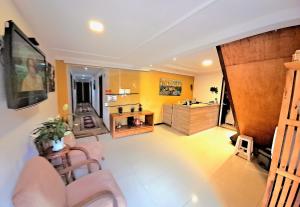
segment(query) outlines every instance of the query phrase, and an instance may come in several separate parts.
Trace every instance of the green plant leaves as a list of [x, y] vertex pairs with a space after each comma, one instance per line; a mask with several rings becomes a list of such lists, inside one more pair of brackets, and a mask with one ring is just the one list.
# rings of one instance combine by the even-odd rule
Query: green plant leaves
[[67, 131], [68, 127], [69, 126], [65, 123], [64, 123], [62, 119], [58, 118], [50, 121], [44, 122], [43, 122], [41, 127], [39, 127], [33, 131], [35, 132], [33, 133], [37, 133], [38, 135], [35, 140], [35, 142], [38, 142], [52, 140], [60, 140], [63, 136], [64, 138], [64, 133]]

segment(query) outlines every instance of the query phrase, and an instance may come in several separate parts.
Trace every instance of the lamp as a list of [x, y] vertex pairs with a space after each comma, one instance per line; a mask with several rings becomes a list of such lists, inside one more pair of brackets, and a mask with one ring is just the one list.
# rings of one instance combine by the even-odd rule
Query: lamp
[[69, 105], [68, 104], [64, 104], [62, 108], [63, 112], [63, 120], [67, 123], [68, 123], [68, 119], [69, 111], [68, 113], [69, 109]]

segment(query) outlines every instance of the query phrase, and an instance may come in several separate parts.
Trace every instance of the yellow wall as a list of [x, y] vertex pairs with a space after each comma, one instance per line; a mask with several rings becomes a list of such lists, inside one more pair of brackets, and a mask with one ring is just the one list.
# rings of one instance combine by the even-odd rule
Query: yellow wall
[[[128, 104], [141, 103], [144, 110], [149, 110], [155, 113], [154, 123], [162, 123], [162, 108], [163, 104], [172, 103], [176, 103], [179, 101], [183, 101], [186, 99], [191, 99], [193, 96], [193, 92], [190, 88], [190, 85], [194, 83], [194, 77], [190, 76], [180, 75], [155, 71], [139, 71], [120, 69], [108, 69], [105, 79], [106, 78], [108, 83], [106, 89], [112, 90], [112, 93], [118, 93], [120, 88], [130, 88], [132, 93], [140, 93], [136, 95], [118, 96], [116, 102], [109, 103], [109, 105], [117, 105]], [[159, 96], [159, 83], [161, 78], [164, 78], [182, 81], [182, 91], [181, 96]], [[109, 107], [109, 113], [116, 113], [118, 108], [116, 107]], [[125, 106], [122, 111], [126, 112], [130, 111], [131, 106]], [[136, 110], [138, 109], [138, 105], [134, 105]]]
[[63, 105], [68, 103], [68, 93], [67, 88], [68, 90], [67, 83], [67, 65], [61, 60], [57, 60], [55, 69], [56, 79], [57, 101], [58, 110], [59, 114], [65, 118], [67, 118], [67, 116], [64, 112], [63, 109]]
[[[107, 85], [104, 90], [110, 89], [114, 93], [118, 93], [120, 88], [127, 89], [127, 88], [131, 89], [131, 93], [140, 93], [135, 95], [117, 96], [117, 102], [110, 102], [109, 105], [117, 105], [141, 103], [144, 110], [149, 110], [155, 113], [154, 123], [158, 123], [162, 122], [162, 108], [163, 104], [172, 103], [176, 103], [193, 97], [193, 92], [190, 88], [191, 84], [194, 84], [194, 77], [154, 71], [139, 71], [120, 69], [108, 69], [104, 78], [106, 79]], [[62, 116], [64, 115], [62, 108], [64, 104], [68, 103], [67, 78], [67, 65], [62, 61], [56, 61], [57, 89], [58, 98], [57, 98], [59, 114]], [[159, 96], [159, 82], [161, 78], [173, 79], [182, 81], [182, 91], [181, 96]], [[116, 107], [109, 107], [108, 113], [116, 113], [118, 108]], [[130, 111], [131, 106], [123, 107], [123, 112]], [[138, 105], [134, 105], [136, 110], [138, 109]], [[105, 97], [103, 102], [106, 102]]]
[[[126, 89], [130, 89], [132, 94], [133, 93], [139, 93], [137, 94], [122, 96], [117, 96], [117, 101], [115, 102], [110, 102], [109, 104], [110, 106], [115, 105], [133, 104], [140, 103], [140, 73], [139, 71], [120, 69], [109, 69], [107, 73], [106, 72], [106, 79], [107, 77], [108, 87], [104, 89], [110, 89], [112, 93], [117, 94], [119, 93], [119, 88]], [[115, 113], [118, 111], [118, 107], [109, 107], [109, 113]], [[131, 106], [123, 106], [123, 111], [126, 112], [130, 111]], [[138, 105], [134, 105], [136, 110], [138, 109]]]
[[[162, 123], [162, 108], [163, 104], [172, 103], [177, 103], [178, 101], [182, 101], [186, 99], [192, 99], [193, 95], [193, 91], [190, 89], [190, 85], [194, 83], [194, 77], [190, 76], [180, 75], [174, 74], [155, 71], [151, 71], [147, 72], [140, 72], [140, 101], [143, 106], [143, 110], [149, 110], [154, 112], [154, 123]], [[182, 91], [181, 96], [159, 96], [159, 86], [160, 78], [164, 78], [178, 80], [182, 80]]]

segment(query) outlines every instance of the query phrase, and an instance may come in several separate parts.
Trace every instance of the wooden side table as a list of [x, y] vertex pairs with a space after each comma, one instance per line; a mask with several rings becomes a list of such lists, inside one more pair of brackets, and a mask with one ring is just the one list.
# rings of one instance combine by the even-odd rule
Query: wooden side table
[[[52, 151], [52, 147], [49, 147], [49, 148], [45, 150], [45, 156], [48, 161], [54, 166], [61, 176], [65, 178], [64, 181], [65, 179], [66, 184], [69, 184], [71, 181], [69, 179], [68, 173], [61, 174], [63, 173], [59, 172], [71, 166], [70, 160], [68, 154], [71, 150], [69, 146], [67, 144], [62, 150], [58, 151]], [[72, 177], [74, 178], [73, 174], [72, 172]]]

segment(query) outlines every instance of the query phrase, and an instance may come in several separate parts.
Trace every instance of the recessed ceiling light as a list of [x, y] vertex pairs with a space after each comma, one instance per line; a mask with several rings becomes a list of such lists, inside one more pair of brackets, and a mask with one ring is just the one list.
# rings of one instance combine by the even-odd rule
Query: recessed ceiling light
[[98, 21], [93, 20], [89, 21], [89, 27], [92, 31], [100, 33], [103, 32], [104, 28], [104, 25], [100, 22]]
[[154, 65], [151, 64], [148, 66], [152, 67]]
[[83, 69], [88, 70], [88, 68], [86, 67]]
[[206, 59], [202, 61], [202, 65], [204, 66], [208, 66], [212, 65], [213, 61], [210, 59]]
[[198, 198], [194, 193], [192, 196], [192, 203], [197, 203], [198, 202]]
[[173, 57], [173, 61], [176, 61], [178, 59], [175, 57]]

